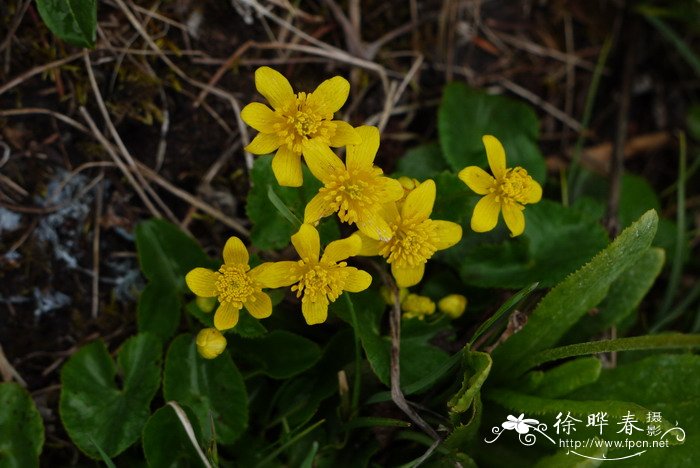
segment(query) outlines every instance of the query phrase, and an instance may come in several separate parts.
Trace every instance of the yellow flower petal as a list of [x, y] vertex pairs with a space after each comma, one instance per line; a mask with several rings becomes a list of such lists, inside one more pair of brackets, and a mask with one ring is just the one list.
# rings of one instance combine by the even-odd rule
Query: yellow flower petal
[[523, 212], [524, 207], [515, 203], [511, 203], [503, 206], [502, 209], [505, 222], [511, 232], [511, 238], [522, 234], [525, 227], [525, 220]]
[[531, 182], [526, 190], [526, 203], [531, 204], [537, 203], [541, 200], [542, 196], [542, 188], [539, 183], [533, 180]]
[[272, 303], [270, 297], [265, 293], [260, 290], [249, 297], [247, 301], [243, 305], [254, 318], [261, 319], [266, 318], [270, 316], [272, 312]]
[[425, 265], [424, 263], [415, 266], [403, 265], [399, 265], [395, 263], [391, 263], [391, 270], [398, 286], [406, 288], [413, 286], [419, 283], [424, 275]]
[[286, 146], [281, 146], [273, 158], [272, 163], [272, 169], [277, 181], [281, 186], [300, 187], [303, 183], [303, 178], [301, 162], [301, 155], [295, 153]]
[[387, 177], [383, 178], [383, 185], [382, 190], [379, 195], [382, 200], [391, 201], [396, 201], [400, 200], [403, 196], [405, 192], [402, 183], [398, 180]]
[[291, 236], [291, 241], [295, 248], [301, 259], [305, 261], [311, 260], [316, 262], [319, 258], [320, 246], [320, 238], [317, 230], [309, 224], [303, 224], [297, 233]]
[[485, 147], [490, 168], [496, 179], [500, 179], [504, 177], [506, 173], [506, 160], [505, 151], [502, 145], [498, 139], [491, 135], [483, 135], [482, 140]]
[[362, 246], [362, 242], [359, 236], [355, 235], [352, 235], [346, 238], [330, 242], [325, 249], [321, 261], [324, 262], [335, 263], [357, 255]]
[[387, 222], [382, 216], [381, 211], [361, 211], [359, 218], [356, 222], [357, 228], [363, 233], [369, 237], [378, 240], [387, 241], [391, 238], [392, 234], [391, 228]]
[[371, 126], [362, 126], [355, 129], [362, 141], [358, 144], [348, 146], [347, 151], [346, 162], [348, 170], [357, 169], [368, 169], [372, 167], [380, 144], [380, 136], [378, 128]]
[[313, 197], [305, 207], [304, 216], [304, 223], [313, 224], [320, 220], [320, 219], [330, 215], [333, 213], [333, 208], [329, 202], [325, 200], [324, 195], [319, 193]]
[[374, 256], [379, 255], [379, 252], [386, 243], [372, 238], [360, 232], [355, 234], [361, 238], [361, 248], [357, 255], [364, 256]]
[[343, 289], [349, 292], [360, 292], [366, 290], [370, 285], [372, 281], [371, 275], [365, 271], [352, 267], [346, 267], [345, 270], [349, 273], [344, 284]]
[[216, 283], [219, 273], [217, 273], [205, 268], [195, 268], [186, 274], [186, 282], [191, 291], [196, 295], [202, 297], [213, 297], [217, 295]]
[[436, 228], [436, 232], [439, 240], [435, 243], [438, 250], [442, 250], [451, 247], [460, 241], [462, 237], [462, 228], [459, 224], [452, 222], [440, 220], [432, 220], [433, 224]]
[[303, 152], [306, 163], [313, 175], [325, 184], [330, 181], [332, 176], [337, 173], [345, 170], [345, 166], [337, 155], [325, 144], [318, 139], [312, 139], [306, 141], [303, 146]]
[[401, 210], [401, 215], [404, 220], [422, 221], [428, 218], [432, 211], [436, 194], [436, 187], [434, 181], [429, 179], [422, 183], [408, 194]]
[[254, 268], [249, 272], [249, 276], [260, 283], [265, 288], [277, 288], [289, 286], [298, 280], [298, 263], [295, 261], [283, 261], [279, 262], [266, 262]]
[[223, 252], [224, 264], [237, 264], [248, 265], [249, 259], [249, 254], [244, 244], [239, 238], [232, 236], [226, 242]]
[[239, 317], [239, 308], [229, 302], [226, 302], [221, 304], [215, 313], [214, 322], [215, 327], [219, 330], [224, 330], [232, 328], [237, 324]]
[[336, 76], [321, 83], [307, 98], [307, 103], [315, 108], [319, 112], [325, 114], [332, 114], [336, 112], [343, 106], [347, 99], [350, 89], [350, 85], [348, 81], [340, 76]]
[[493, 195], [486, 195], [479, 200], [474, 209], [471, 220], [471, 227], [474, 232], [486, 232], [492, 230], [497, 225], [500, 208], [500, 204], [496, 201], [496, 197]]
[[261, 103], [255, 102], [245, 106], [241, 112], [241, 119], [250, 126], [259, 131], [265, 133], [272, 133], [276, 131], [274, 127], [275, 124], [281, 122], [280, 117], [273, 112], [269, 107]]
[[302, 313], [308, 325], [311, 325], [323, 323], [327, 319], [328, 305], [328, 301], [325, 297], [321, 297], [316, 302], [306, 301], [302, 301]]
[[283, 75], [269, 67], [260, 67], [255, 72], [255, 84], [257, 89], [268, 101], [274, 109], [278, 109], [282, 107], [287, 103], [295, 98], [293, 90], [288, 80]]
[[481, 168], [476, 166], [470, 166], [464, 168], [459, 172], [458, 176], [471, 190], [480, 195], [484, 195], [490, 193], [490, 189], [494, 186], [496, 182], [494, 178]]
[[220, 331], [214, 328], [205, 328], [199, 332], [196, 338], [196, 347], [201, 356], [206, 359], [213, 359], [219, 355], [225, 350], [227, 342], [226, 339]]
[[260, 155], [265, 154], [269, 154], [276, 150], [280, 145], [279, 137], [275, 134], [259, 133], [252, 141], [250, 144], [245, 147], [245, 150], [253, 154]]
[[360, 136], [352, 126], [344, 121], [338, 120], [334, 120], [329, 123], [335, 125], [335, 132], [330, 139], [330, 146], [335, 147], [340, 147], [358, 144], [362, 141]]

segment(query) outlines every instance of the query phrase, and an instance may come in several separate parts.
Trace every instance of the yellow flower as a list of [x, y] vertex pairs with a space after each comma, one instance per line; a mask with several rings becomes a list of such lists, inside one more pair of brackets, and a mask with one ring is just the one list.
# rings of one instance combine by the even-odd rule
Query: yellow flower
[[440, 311], [449, 316], [453, 319], [460, 317], [464, 312], [466, 308], [467, 304], [467, 300], [465, 296], [457, 294], [452, 294], [442, 298], [438, 303], [438, 307]]
[[334, 302], [344, 291], [359, 292], [368, 288], [372, 279], [367, 272], [349, 266], [343, 261], [349, 257], [357, 255], [361, 247], [361, 242], [357, 234], [329, 243], [320, 259], [320, 238], [317, 230], [311, 225], [303, 224], [297, 233], [292, 236], [291, 241], [300, 257], [299, 261], [285, 261], [263, 264], [259, 279], [270, 287], [283, 287], [293, 285], [291, 289], [296, 292], [297, 297], [301, 297], [303, 315], [308, 325], [323, 323], [326, 319], [329, 302]]
[[356, 224], [358, 229], [371, 238], [388, 240], [391, 234], [390, 227], [381, 215], [382, 205], [400, 200], [404, 192], [400, 183], [396, 180], [383, 176], [382, 170], [373, 164], [379, 145], [379, 132], [376, 127], [364, 126], [356, 129], [362, 140], [361, 144], [348, 146], [345, 165], [326, 145], [317, 141], [309, 141], [307, 148], [306, 159], [310, 170], [324, 185], [306, 207], [304, 217], [304, 223], [312, 224], [336, 211], [341, 221], [350, 224]]
[[433, 314], [435, 310], [435, 303], [428, 297], [415, 294], [410, 294], [401, 302], [401, 307], [404, 312], [403, 317], [408, 319], [413, 318], [418, 318], [419, 320], [423, 320], [425, 316]]
[[426, 180], [408, 194], [399, 211], [395, 204], [385, 205], [384, 215], [392, 230], [392, 237], [387, 241], [374, 240], [363, 234], [359, 234], [362, 239], [362, 249], [359, 255], [382, 255], [391, 265], [391, 271], [399, 287], [409, 287], [419, 283], [423, 276], [426, 262], [436, 251], [448, 248], [459, 242], [462, 236], [462, 228], [458, 224], [447, 221], [429, 219], [435, 201], [436, 187], [432, 180]]
[[297, 187], [303, 184], [301, 161], [302, 154], [309, 162], [309, 157], [306, 152], [309, 142], [315, 142], [327, 146], [337, 147], [360, 143], [359, 136], [353, 127], [344, 121], [333, 120], [333, 114], [341, 108], [347, 99], [349, 91], [349, 83], [344, 78], [337, 76], [323, 82], [311, 93], [300, 92], [295, 94], [288, 80], [278, 72], [268, 67], [259, 67], [255, 73], [255, 82], [257, 90], [265, 97], [274, 110], [263, 104], [255, 102], [247, 105], [241, 112], [242, 119], [249, 125], [260, 132], [245, 149], [254, 154], [267, 154], [277, 150], [272, 162], [272, 168], [279, 185]]
[[195, 268], [186, 275], [186, 282], [191, 291], [198, 296], [203, 298], [216, 297], [220, 303], [214, 317], [214, 324], [217, 329], [222, 330], [234, 327], [238, 321], [240, 308], [245, 307], [252, 316], [259, 319], [269, 317], [272, 311], [272, 305], [270, 297], [262, 291], [262, 287], [270, 287], [259, 279], [260, 266], [251, 270], [248, 264], [249, 260], [248, 252], [241, 240], [236, 237], [230, 237], [226, 243], [223, 252], [224, 263], [217, 272], [204, 268]]
[[199, 354], [206, 359], [212, 359], [218, 356], [225, 350], [227, 342], [226, 339], [220, 331], [215, 328], [208, 328], [200, 330], [196, 338], [196, 344]]
[[513, 237], [517, 236], [523, 233], [525, 226], [524, 209], [523, 205], [537, 203], [542, 198], [542, 187], [529, 176], [526, 170], [520, 167], [507, 169], [505, 151], [499, 140], [492, 135], [484, 135], [482, 140], [485, 147], [489, 164], [493, 177], [479, 167], [475, 166], [466, 167], [459, 172], [459, 178], [471, 189], [479, 195], [484, 195], [475, 207], [471, 220], [471, 228], [476, 232], [486, 232], [492, 230], [498, 222], [499, 213], [503, 211], [503, 217]]

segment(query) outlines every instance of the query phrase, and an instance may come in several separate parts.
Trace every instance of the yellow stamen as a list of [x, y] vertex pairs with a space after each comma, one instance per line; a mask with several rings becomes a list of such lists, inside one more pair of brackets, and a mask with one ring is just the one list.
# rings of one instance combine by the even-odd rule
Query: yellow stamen
[[392, 225], [392, 237], [381, 249], [379, 253], [386, 258], [388, 263], [396, 263], [404, 265], [416, 266], [425, 263], [437, 250], [437, 245], [439, 238], [432, 220], [427, 219], [419, 223], [402, 223], [401, 219], [397, 218], [396, 224]]
[[248, 300], [260, 289], [246, 273], [249, 268], [248, 265], [226, 264], [219, 269], [219, 275], [216, 281], [216, 286], [218, 293], [218, 298], [221, 303], [230, 302], [240, 308]]
[[496, 182], [490, 191], [496, 195], [496, 201], [503, 204], [514, 202], [523, 204], [527, 203], [527, 194], [534, 181], [524, 168], [517, 167], [516, 168], [508, 169], [504, 177]]
[[342, 294], [348, 272], [343, 269], [347, 266], [346, 262], [333, 263], [323, 262], [312, 262], [307, 259], [302, 259], [298, 263], [302, 272], [299, 276], [295, 277], [296, 284], [291, 287], [291, 290], [296, 292], [297, 297], [302, 297], [302, 301], [308, 301], [315, 302], [325, 296], [332, 303]]
[[299, 92], [294, 99], [281, 108], [276, 110], [277, 114], [284, 118], [283, 122], [274, 125], [275, 132], [289, 149], [297, 153], [302, 152], [302, 145], [304, 141], [313, 138], [317, 138], [326, 144], [330, 144], [331, 139], [335, 133], [335, 125], [331, 122], [334, 115], [321, 113], [307, 102], [308, 94], [303, 92]]
[[337, 212], [340, 220], [351, 224], [357, 222], [360, 213], [364, 210], [373, 208], [380, 203], [378, 178], [382, 175], [382, 170], [376, 167], [365, 170], [358, 170], [340, 171], [332, 176], [325, 186], [320, 189], [319, 193], [323, 195], [324, 200]]

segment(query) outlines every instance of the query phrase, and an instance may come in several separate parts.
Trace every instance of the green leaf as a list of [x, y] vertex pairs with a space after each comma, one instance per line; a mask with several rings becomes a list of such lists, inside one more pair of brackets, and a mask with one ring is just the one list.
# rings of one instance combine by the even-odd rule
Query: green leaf
[[536, 388], [529, 392], [541, 397], [550, 398], [556, 398], [564, 396], [581, 387], [587, 385], [596, 381], [600, 375], [602, 366], [600, 360], [594, 357], [586, 357], [566, 362], [546, 372], [538, 372], [539, 376]]
[[282, 330], [275, 330], [257, 338], [232, 337], [230, 346], [233, 354], [238, 358], [249, 361], [259, 370], [270, 377], [277, 379], [286, 379], [302, 372], [312, 367], [321, 357], [321, 349], [316, 343], [304, 337]]
[[587, 340], [592, 336], [615, 325], [619, 325], [633, 313], [649, 290], [660, 273], [665, 260], [665, 254], [663, 250], [658, 248], [651, 248], [642, 255], [637, 262], [624, 271], [617, 280], [612, 283], [608, 295], [598, 308], [598, 313], [594, 315], [585, 315], [568, 333], [564, 341], [573, 343]]
[[18, 384], [10, 382], [0, 384], [0, 468], [10, 468], [39, 467], [39, 457], [44, 441], [44, 428], [42, 419], [29, 393]]
[[251, 240], [256, 247], [263, 250], [280, 249], [289, 245], [291, 236], [298, 229], [284, 217], [270, 214], [271, 204], [269, 196], [271, 187], [277, 199], [288, 211], [290, 215], [299, 220], [303, 220], [305, 206], [316, 194], [321, 186], [320, 182], [313, 177], [305, 166], [303, 167], [304, 179], [304, 184], [301, 188], [284, 187], [278, 186], [271, 167], [272, 156], [258, 156], [255, 161], [251, 174], [253, 184], [248, 196], [246, 211], [253, 225], [251, 231]]
[[214, 262], [207, 256], [197, 242], [176, 226], [162, 219], [151, 219], [137, 224], [135, 231], [136, 243], [140, 265], [143, 272], [147, 279], [160, 282], [176, 290], [184, 292], [188, 291], [183, 278], [188, 272], [196, 267], [209, 267], [216, 268], [220, 263]]
[[687, 350], [700, 347], [700, 334], [688, 334], [666, 333], [655, 335], [649, 335], [575, 344], [545, 350], [528, 357], [520, 363], [520, 370], [525, 371], [544, 363], [575, 356], [608, 352], [659, 349], [680, 349]]
[[[686, 432], [686, 441], [681, 445], [674, 445], [673, 437], [670, 438], [672, 446], [668, 448], [649, 449], [643, 456], [643, 467], [695, 467], [700, 457], [700, 357], [695, 355], [655, 355], [632, 363], [620, 365], [616, 368], [604, 370], [596, 383], [580, 389], [567, 397], [576, 400], [586, 400], [603, 395], [607, 398], [630, 401], [646, 407], [651, 411], [660, 412], [663, 418], [676, 424]], [[626, 463], [622, 466], [635, 466]], [[646, 421], [646, 415], [642, 421]]]
[[537, 462], [534, 466], [536, 468], [595, 468], [601, 465], [600, 460], [604, 458], [609, 450], [604, 444], [602, 447], [583, 447], [576, 449], [576, 452], [581, 455], [577, 457], [572, 454], [570, 448], [564, 448], [560, 449], [553, 455], [544, 457]]
[[494, 361], [494, 378], [501, 381], [505, 376], [519, 375], [525, 371], [520, 364], [523, 359], [536, 352], [556, 344], [561, 338], [585, 313], [604, 299], [612, 282], [624, 271], [636, 262], [647, 251], [655, 234], [658, 220], [656, 212], [650, 210], [631, 226], [621, 233], [619, 237], [581, 269], [572, 274], [548, 293], [529, 317], [525, 326], [494, 350], [492, 354]]
[[465, 347], [463, 351], [464, 355], [464, 364], [465, 370], [462, 385], [460, 389], [447, 403], [450, 413], [455, 414], [464, 413], [471, 407], [475, 397], [488, 377], [492, 364], [491, 356], [487, 353], [472, 351]]
[[429, 143], [409, 149], [398, 161], [396, 170], [392, 177], [404, 176], [422, 180], [435, 177], [440, 173], [449, 169], [446, 161], [443, 156], [441, 146], [437, 143]]
[[192, 409], [196, 416], [204, 436], [204, 440], [213, 440], [210, 424], [210, 415], [213, 420], [217, 441], [223, 444], [230, 444], [246, 429], [248, 418], [248, 397], [243, 379], [227, 351], [214, 359], [207, 360], [198, 355], [193, 337], [189, 335], [180, 335], [174, 339], [167, 353], [164, 372], [163, 393], [166, 400], [173, 400]]
[[489, 134], [499, 139], [505, 148], [508, 167], [520, 166], [527, 170], [536, 181], [543, 182], [546, 174], [544, 159], [538, 147], [539, 123], [535, 112], [529, 105], [506, 97], [491, 95], [469, 87], [462, 83], [451, 83], [445, 87], [438, 115], [438, 123], [440, 142], [444, 156], [451, 168], [456, 172], [468, 166], [487, 167], [487, 159], [481, 136]]
[[482, 287], [522, 288], [534, 282], [539, 282], [541, 287], [551, 286], [562, 280], [566, 275], [580, 267], [607, 244], [607, 233], [597, 222], [578, 211], [547, 200], [541, 202], [525, 209], [526, 225], [525, 234], [515, 239], [508, 238], [499, 242], [488, 241], [489, 238], [495, 238], [496, 234], [487, 235], [486, 240], [476, 244], [478, 237], [484, 234], [472, 234], [470, 228], [465, 227], [465, 238], [462, 243], [441, 255], [448, 263], [459, 270], [463, 281], [467, 284]]
[[163, 341], [171, 337], [175, 332], [179, 323], [181, 305], [180, 298], [176, 291], [171, 289], [167, 286], [160, 282], [149, 282], [143, 290], [139, 298], [137, 309], [137, 313], [138, 327], [140, 331], [152, 333]]
[[53, 33], [63, 40], [77, 46], [93, 48], [96, 40], [97, 6], [96, 0], [37, 0], [38, 11], [43, 21]]
[[274, 190], [272, 185], [268, 185], [268, 197], [270, 201], [273, 205], [284, 218], [292, 225], [295, 230], [298, 230], [302, 223], [289, 209], [284, 203], [277, 195]]
[[172, 337], [180, 321], [182, 295], [188, 292], [184, 279], [186, 274], [195, 267], [217, 267], [198, 244], [176, 226], [162, 219], [152, 219], [139, 223], [135, 230], [137, 250], [142, 271], [150, 281], [141, 294], [138, 305], [138, 329], [143, 332], [150, 332], [164, 341]]
[[[59, 408], [62, 421], [73, 442], [85, 453], [93, 458], [100, 459], [96, 444], [109, 456], [113, 457], [123, 451], [137, 440], [150, 413], [150, 403], [160, 385], [161, 349], [159, 341], [149, 334], [139, 334], [126, 341], [119, 350], [116, 366], [102, 341], [96, 341], [85, 346], [75, 353], [63, 367], [61, 374], [62, 387]], [[117, 386], [115, 380], [118, 374], [123, 385]]]
[[[171, 406], [166, 405], [155, 412], [149, 419], [144, 428], [142, 437], [144, 454], [149, 467], [157, 468], [182, 467], [202, 467], [202, 462], [195, 448], [186, 433], [182, 423]], [[201, 445], [201, 433], [195, 414], [185, 406], [184, 410], [191, 424], [196, 437]]]
[[[414, 319], [402, 321], [402, 332], [400, 350], [400, 373], [402, 390], [420, 382], [419, 388], [423, 386], [424, 379], [434, 375], [439, 376], [451, 367], [448, 363], [451, 357], [442, 350], [428, 343], [437, 333], [451, 329], [447, 319], [430, 323]], [[370, 365], [375, 374], [383, 384], [390, 386], [390, 356], [391, 342], [389, 337], [381, 335], [380, 322], [387, 305], [375, 289], [369, 289], [360, 293], [354, 294], [352, 299], [357, 316], [358, 334]], [[337, 301], [331, 305], [331, 310], [352, 326], [352, 321], [344, 301]]]
[[433, 178], [436, 184], [436, 199], [431, 217], [431, 219], [452, 221], [459, 223], [468, 223], [470, 219], [475, 205], [481, 197], [475, 194], [460, 180], [456, 174], [448, 172], [443, 172], [434, 176]]
[[635, 175], [627, 174], [622, 177], [620, 198], [618, 212], [620, 225], [623, 229], [631, 224], [648, 210], [652, 210], [661, 211], [661, 205], [657, 193], [645, 178]]

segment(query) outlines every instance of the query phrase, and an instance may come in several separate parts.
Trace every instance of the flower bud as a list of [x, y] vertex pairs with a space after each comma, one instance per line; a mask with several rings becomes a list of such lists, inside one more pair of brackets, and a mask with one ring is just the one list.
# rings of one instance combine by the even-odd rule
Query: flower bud
[[435, 304], [429, 297], [416, 295], [417, 294], [409, 294], [402, 302], [401, 306], [404, 312], [403, 317], [406, 318], [417, 318], [421, 320], [427, 315], [433, 314], [435, 310]]
[[199, 354], [206, 359], [213, 359], [219, 355], [225, 350], [227, 342], [226, 339], [220, 331], [214, 328], [201, 329], [196, 338], [196, 344]]
[[406, 177], [408, 176], [402, 176], [397, 179], [402, 186], [404, 187], [405, 191], [409, 191], [412, 190], [417, 187], [420, 183], [417, 179]]
[[438, 303], [438, 307], [440, 311], [449, 316], [453, 319], [460, 317], [464, 312], [466, 308], [467, 304], [467, 300], [465, 296], [457, 294], [451, 294], [441, 299]]

